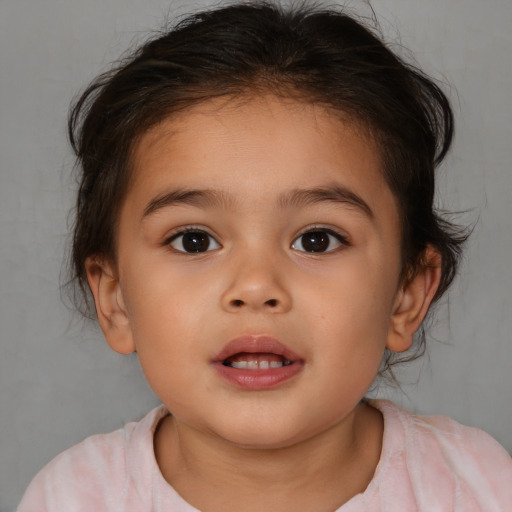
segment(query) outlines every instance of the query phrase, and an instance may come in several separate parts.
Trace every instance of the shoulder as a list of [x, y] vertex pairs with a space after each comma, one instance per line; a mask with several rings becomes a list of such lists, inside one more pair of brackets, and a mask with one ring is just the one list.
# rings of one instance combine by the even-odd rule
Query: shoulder
[[94, 435], [60, 454], [42, 469], [29, 486], [18, 508], [18, 512], [49, 512], [65, 510], [69, 512], [115, 510], [126, 491], [128, 482], [138, 477], [134, 474], [132, 461], [137, 459], [139, 466], [151, 465], [153, 432], [158, 422], [166, 413], [165, 408], [159, 407], [148, 414], [139, 422], [128, 423], [123, 428], [107, 434]]
[[463, 502], [472, 505], [468, 510], [480, 510], [493, 511], [512, 510], [512, 458], [498, 442], [480, 429], [465, 426], [449, 418], [442, 416], [421, 416], [412, 414], [387, 401], [376, 400], [370, 403], [383, 413], [385, 427], [384, 444], [388, 450], [400, 455], [404, 459], [411, 485], [417, 494], [424, 494], [430, 490], [437, 489], [436, 493], [448, 495], [454, 504]]

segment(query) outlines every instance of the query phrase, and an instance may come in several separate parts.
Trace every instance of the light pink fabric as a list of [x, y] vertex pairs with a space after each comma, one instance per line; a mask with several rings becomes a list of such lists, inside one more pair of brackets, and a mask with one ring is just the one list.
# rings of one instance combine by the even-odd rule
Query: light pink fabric
[[[377, 400], [370, 403], [383, 413], [385, 428], [381, 459], [373, 479], [364, 493], [356, 496], [339, 508], [338, 512], [512, 512], [512, 460], [501, 446], [485, 433], [477, 429], [465, 427], [445, 417], [422, 417], [409, 414], [390, 402]], [[168, 413], [161, 407], [154, 410], [138, 423], [129, 423], [124, 428], [107, 435], [93, 436], [58, 456], [39, 473], [29, 487], [17, 512], [199, 512], [195, 508], [185, 502], [163, 478], [156, 463], [153, 450], [153, 433], [160, 419]]]

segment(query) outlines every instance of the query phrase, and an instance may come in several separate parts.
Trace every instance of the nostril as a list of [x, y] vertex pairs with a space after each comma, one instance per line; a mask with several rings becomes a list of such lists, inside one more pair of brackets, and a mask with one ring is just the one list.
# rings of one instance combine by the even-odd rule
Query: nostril
[[233, 310], [241, 310], [246, 307], [250, 309], [268, 308], [274, 311], [277, 311], [281, 304], [279, 299], [269, 299], [263, 302], [257, 301], [253, 302], [251, 299], [246, 301], [242, 299], [233, 299], [229, 301], [229, 307]]

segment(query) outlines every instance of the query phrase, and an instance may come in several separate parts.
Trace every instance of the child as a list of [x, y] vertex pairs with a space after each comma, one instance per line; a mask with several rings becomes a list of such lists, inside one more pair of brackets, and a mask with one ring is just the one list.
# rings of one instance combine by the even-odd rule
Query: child
[[389, 402], [364, 399], [377, 374], [392, 365], [394, 355], [408, 351], [432, 303], [444, 293], [454, 277], [464, 236], [433, 210], [434, 170], [448, 152], [453, 132], [452, 112], [445, 96], [424, 74], [399, 60], [369, 31], [344, 13], [303, 8], [288, 11], [262, 3], [245, 3], [196, 15], [142, 48], [118, 68], [94, 81], [75, 106], [70, 117], [71, 140], [82, 169], [74, 235], [73, 260], [78, 286], [93, 297], [98, 320], [110, 346], [122, 354], [137, 352], [145, 375], [163, 404], [140, 421], [110, 434], [92, 437], [57, 457], [32, 482], [17, 510], [26, 511], [360, 511], [512, 511], [512, 460], [488, 435], [443, 417], [420, 418], [409, 414]]

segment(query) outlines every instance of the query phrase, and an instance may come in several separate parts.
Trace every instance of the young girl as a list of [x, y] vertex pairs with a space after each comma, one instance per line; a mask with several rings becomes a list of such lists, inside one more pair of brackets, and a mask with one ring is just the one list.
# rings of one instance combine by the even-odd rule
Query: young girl
[[340, 511], [512, 511], [512, 461], [504, 450], [486, 434], [443, 417], [416, 417], [385, 401], [364, 399], [374, 379], [410, 348], [432, 303], [444, 293], [454, 276], [464, 236], [433, 210], [434, 170], [447, 153], [454, 130], [448, 99], [430, 79], [392, 54], [371, 32], [345, 13], [304, 8], [288, 10], [261, 3], [245, 3], [196, 15], [142, 48], [118, 68], [96, 80], [76, 103], [70, 118], [71, 140], [82, 169], [74, 235], [73, 260], [78, 286], [93, 298], [97, 317], [109, 345], [120, 354], [137, 353], [147, 380], [163, 404], [140, 421], [110, 434], [91, 437], [57, 457], [34, 479], [18, 508], [22, 511], [204, 511]]

